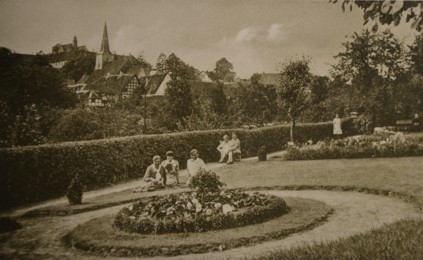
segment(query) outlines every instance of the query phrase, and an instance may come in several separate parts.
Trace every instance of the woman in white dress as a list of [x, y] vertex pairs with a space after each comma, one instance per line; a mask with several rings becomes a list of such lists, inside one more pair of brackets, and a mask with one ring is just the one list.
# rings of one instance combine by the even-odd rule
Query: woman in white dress
[[335, 118], [333, 120], [333, 134], [335, 138], [336, 139], [337, 139], [341, 137], [343, 133], [342, 130], [342, 124], [341, 119], [340, 119], [338, 114], [336, 114]]

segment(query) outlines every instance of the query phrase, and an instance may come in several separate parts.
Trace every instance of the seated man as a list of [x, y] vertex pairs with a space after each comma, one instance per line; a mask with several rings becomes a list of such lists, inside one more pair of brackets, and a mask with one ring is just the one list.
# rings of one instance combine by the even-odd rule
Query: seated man
[[235, 133], [232, 133], [231, 146], [230, 150], [232, 151], [233, 155], [235, 161], [240, 161], [241, 159], [241, 150], [240, 141]]
[[232, 145], [229, 139], [229, 137], [228, 135], [224, 135], [223, 139], [217, 148], [221, 155], [219, 162], [220, 163], [222, 163], [226, 157], [227, 156], [228, 156], [228, 160], [227, 163], [229, 164], [233, 162], [232, 155], [232, 151], [231, 149]]
[[167, 179], [167, 175], [169, 174], [175, 176], [177, 184], [179, 184], [179, 165], [178, 161], [173, 159], [174, 154], [173, 153], [172, 151], [168, 151], [166, 154], [167, 159], [162, 162], [161, 165], [164, 171], [163, 181], [164, 185], [166, 185]]
[[186, 183], [188, 186], [191, 182], [191, 178], [196, 175], [196, 174], [202, 170], [207, 170], [206, 166], [203, 160], [199, 158], [198, 159], [199, 154], [197, 149], [194, 149], [190, 151], [191, 160], [190, 158], [187, 162], [187, 165], [188, 179]]

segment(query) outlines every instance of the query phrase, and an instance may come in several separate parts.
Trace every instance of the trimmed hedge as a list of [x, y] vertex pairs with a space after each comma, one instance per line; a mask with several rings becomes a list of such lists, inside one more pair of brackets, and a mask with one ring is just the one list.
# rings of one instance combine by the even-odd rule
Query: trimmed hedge
[[[75, 175], [79, 175], [80, 179], [86, 190], [100, 188], [110, 184], [130, 179], [142, 177], [147, 166], [151, 164], [151, 159], [156, 153], [164, 157], [167, 150], [173, 150], [176, 159], [180, 162], [181, 168], [185, 167], [186, 161], [189, 157], [189, 151], [194, 148], [199, 150], [201, 158], [206, 162], [216, 162], [220, 158], [216, 148], [223, 135], [234, 131], [241, 141], [243, 157], [256, 156], [259, 148], [265, 144], [268, 152], [281, 150], [289, 140], [289, 125], [281, 125], [250, 130], [244, 130], [238, 129], [199, 131], [167, 134], [124, 137], [89, 141], [67, 142], [55, 144], [0, 149], [0, 208], [8, 208], [28, 203], [40, 201], [64, 195], [68, 186]], [[296, 128], [299, 141], [304, 142], [309, 139], [319, 140], [332, 136], [332, 122], [312, 124], [298, 124]]]

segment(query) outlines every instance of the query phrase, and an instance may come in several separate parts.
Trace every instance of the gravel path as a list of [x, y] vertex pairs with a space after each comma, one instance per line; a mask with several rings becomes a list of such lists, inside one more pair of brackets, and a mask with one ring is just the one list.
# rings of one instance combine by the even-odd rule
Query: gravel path
[[[252, 247], [239, 248], [221, 252], [176, 257], [180, 259], [229, 259], [249, 256], [266, 252], [279, 248], [287, 248], [304, 243], [328, 241], [366, 231], [372, 228], [376, 228], [386, 223], [391, 223], [400, 219], [412, 217], [421, 217], [422, 213], [412, 205], [395, 198], [351, 192], [318, 191], [304, 190], [300, 191], [264, 191], [268, 193], [284, 197], [295, 197], [310, 198], [322, 201], [334, 208], [335, 212], [326, 223], [312, 230], [292, 235], [282, 240], [266, 242]], [[65, 247], [60, 240], [63, 236], [78, 225], [96, 217], [115, 213], [125, 205], [113, 207], [65, 217], [47, 217], [20, 219], [24, 227], [17, 231], [0, 235], [0, 254], [7, 257], [30, 258], [58, 258], [62, 259], [66, 258], [79, 259], [83, 258], [100, 259], [94, 256], [85, 256], [83, 252]]]

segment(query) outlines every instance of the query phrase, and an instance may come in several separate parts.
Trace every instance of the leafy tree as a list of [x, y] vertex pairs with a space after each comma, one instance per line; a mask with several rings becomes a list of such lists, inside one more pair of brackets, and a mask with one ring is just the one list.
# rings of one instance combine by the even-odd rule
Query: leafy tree
[[226, 99], [226, 97], [223, 90], [223, 84], [222, 82], [218, 82], [213, 90], [211, 100], [212, 98], [212, 110], [219, 115], [222, 115], [227, 113], [228, 111]]
[[410, 46], [409, 47], [409, 51], [412, 64], [412, 72], [417, 73], [421, 75], [423, 75], [423, 34], [419, 34], [421, 35], [417, 35], [412, 45]]
[[152, 67], [152, 66], [145, 58], [141, 53], [137, 58], [137, 59], [143, 67], [151, 69]]
[[310, 72], [308, 59], [303, 58], [299, 60], [292, 60], [287, 62], [282, 65], [281, 74], [281, 79], [280, 84], [277, 89], [277, 93], [279, 98], [279, 103], [282, 109], [285, 109], [292, 123], [290, 133], [291, 142], [295, 140], [295, 127], [296, 121], [309, 106], [309, 96], [307, 92], [312, 76]]
[[170, 109], [172, 114], [174, 118], [183, 123], [183, 119], [191, 114], [193, 107], [191, 91], [191, 81], [196, 80], [195, 73], [195, 69], [184, 62], [172, 53], [166, 61], [166, 66], [168, 69], [171, 77], [171, 81], [167, 85], [166, 93], [169, 97]]
[[[329, 87], [330, 89], [330, 78], [323, 76], [313, 76], [310, 86], [310, 106], [306, 114], [305, 112], [301, 118], [305, 121], [312, 122], [320, 122], [330, 120], [334, 113], [343, 114], [338, 111], [328, 110], [326, 101], [329, 97], [330, 92]], [[337, 96], [336, 92], [332, 93]]]
[[65, 78], [75, 80], [75, 82], [79, 80], [84, 74], [91, 75], [93, 72], [95, 65], [96, 58], [94, 53], [92, 53], [85, 51], [80, 51], [80, 52], [65, 64], [60, 70]]
[[[363, 0], [340, 0], [342, 9], [345, 13], [345, 9], [353, 9], [353, 4], [364, 11], [363, 17], [365, 25], [370, 21], [375, 21], [372, 29], [375, 33], [378, 29], [378, 22], [381, 24], [392, 24], [396, 26], [401, 22], [403, 15], [406, 15], [406, 22], [411, 21], [411, 27], [420, 32], [423, 26], [423, 1], [417, 0], [410, 1], [400, 0], [367, 1]], [[338, 0], [329, 0], [329, 1], [337, 4]]]
[[357, 102], [356, 107], [363, 109], [369, 121], [376, 125], [384, 125], [392, 123], [394, 116], [394, 108], [397, 101], [396, 99], [398, 95], [397, 90], [398, 81], [402, 80], [407, 66], [405, 51], [403, 47], [389, 30], [376, 34], [370, 32], [366, 30], [359, 36], [356, 32], [350, 40], [343, 44], [345, 49], [335, 57], [338, 59], [338, 64], [334, 66], [334, 75], [342, 78], [347, 84], [353, 88], [353, 95], [357, 97]]
[[37, 108], [36, 105], [26, 106], [24, 112], [16, 117], [13, 125], [11, 139], [11, 146], [18, 146], [33, 145], [40, 144], [45, 142], [45, 138], [42, 134], [40, 122], [41, 117]]
[[[59, 71], [51, 67], [45, 57], [41, 55], [30, 55], [12, 54], [11, 51], [5, 48], [0, 48], [0, 106], [2, 118], [0, 126], [1, 139], [0, 144], [3, 146], [37, 144], [44, 140], [43, 135], [49, 130], [43, 129], [46, 125], [44, 121], [45, 113], [54, 108], [65, 108], [75, 106], [77, 102], [77, 98], [75, 94], [68, 90]], [[33, 141], [29, 136], [33, 135]]]
[[254, 74], [251, 78], [251, 84], [247, 86], [242, 94], [242, 103], [241, 108], [239, 112], [243, 115], [248, 117], [253, 120], [257, 123], [270, 122], [276, 117], [277, 110], [276, 89], [271, 86], [266, 86], [259, 83], [260, 78], [260, 74]]
[[213, 80], [218, 81], [220, 81], [233, 82], [235, 78], [235, 72], [233, 72], [233, 65], [226, 58], [222, 58], [216, 62], [216, 66], [213, 72], [212, 76]]
[[168, 69], [166, 65], [167, 56], [163, 53], [161, 53], [158, 58], [156, 64], [156, 68], [158, 73], [163, 73], [168, 71]]
[[51, 141], [60, 142], [66, 141], [85, 140], [98, 139], [103, 137], [103, 134], [101, 130], [101, 124], [97, 121], [99, 121], [98, 115], [92, 111], [81, 109], [74, 110], [70, 110], [65, 113], [62, 118], [59, 119], [57, 123], [52, 129], [49, 137]]
[[6, 105], [11, 113], [15, 115], [24, 111], [26, 106], [30, 106], [34, 103], [37, 107], [44, 106], [67, 108], [76, 105], [77, 99], [75, 94], [68, 90], [60, 73], [55, 69], [51, 67], [45, 57], [38, 55], [30, 57], [23, 57], [13, 54], [8, 49], [0, 48], [0, 76], [0, 98]]

